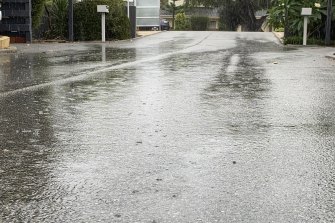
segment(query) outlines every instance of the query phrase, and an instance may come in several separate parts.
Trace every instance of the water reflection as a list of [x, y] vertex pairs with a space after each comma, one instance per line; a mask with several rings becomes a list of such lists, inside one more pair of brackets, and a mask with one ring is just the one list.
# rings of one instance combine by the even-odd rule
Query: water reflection
[[102, 60], [101, 58], [102, 62], [106, 62], [106, 47], [103, 43], [101, 46], [101, 56]]
[[[29, 55], [26, 62], [23, 55], [16, 56], [5, 55], [0, 70], [0, 85], [3, 92], [36, 83], [51, 82], [74, 76], [81, 77], [11, 94], [2, 94], [0, 98], [0, 219], [6, 222], [99, 222], [156, 222], [160, 219], [176, 222], [194, 222], [205, 219], [211, 221], [242, 222], [246, 220], [254, 222], [284, 221], [305, 222], [332, 221], [334, 214], [332, 208], [334, 197], [334, 128], [332, 83], [333, 79], [324, 80], [312, 78], [294, 77], [306, 83], [292, 87], [291, 79], [281, 72], [282, 67], [265, 66], [263, 62], [254, 57], [254, 52], [277, 52], [285, 58], [291, 55], [271, 43], [239, 40], [228, 47], [213, 51], [217, 43], [207, 38], [195, 41], [198, 45], [189, 43], [190, 33], [185, 37], [169, 32], [176, 36], [176, 41], [170, 39], [164, 43], [158, 38], [153, 38], [117, 48], [106, 45], [95, 44], [88, 51], [70, 54], [65, 57], [40, 54]], [[161, 53], [170, 53], [188, 46], [189, 53], [183, 51], [163, 57]], [[12, 67], [15, 62], [22, 63], [23, 72]], [[114, 70], [113, 66], [137, 60], [141, 62], [127, 64]], [[307, 86], [319, 86], [313, 91], [301, 91]], [[220, 32], [219, 43], [226, 34]], [[211, 45], [211, 50], [206, 52], [206, 44]]]
[[0, 69], [2, 74], [1, 86], [0, 93], [21, 88], [32, 85], [49, 81], [50, 77], [47, 72], [48, 68], [48, 61], [42, 55], [31, 54], [23, 56], [21, 55], [15, 54], [13, 55], [1, 55], [1, 60], [3, 64]]
[[32, 92], [11, 97], [0, 100], [1, 111], [0, 118], [1, 127], [0, 130], [0, 176], [1, 181], [0, 185], [1, 215], [7, 217], [4, 219], [15, 219], [19, 220], [22, 215], [22, 222], [27, 220], [26, 216], [34, 213], [28, 207], [37, 199], [41, 198], [49, 183], [50, 178], [48, 164], [50, 162], [51, 146], [55, 140], [52, 124], [52, 110], [50, 107], [50, 100], [51, 92], [48, 90], [38, 92]]

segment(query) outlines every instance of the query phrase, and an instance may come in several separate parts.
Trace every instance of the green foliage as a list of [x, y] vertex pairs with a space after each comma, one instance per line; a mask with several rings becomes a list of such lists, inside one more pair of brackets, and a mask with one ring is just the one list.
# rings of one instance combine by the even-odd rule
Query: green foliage
[[284, 32], [284, 28], [282, 27], [277, 27], [279, 28], [275, 28], [274, 31], [277, 32]]
[[97, 5], [109, 5], [109, 12], [106, 16], [106, 39], [125, 39], [130, 38], [130, 24], [129, 20], [125, 14], [122, 0], [84, 0], [81, 2], [79, 2], [74, 5], [74, 35], [75, 39], [87, 41], [88, 40], [96, 40], [101, 39], [101, 14], [97, 12]]
[[208, 17], [198, 16], [193, 16], [190, 18], [191, 30], [198, 31], [203, 31], [207, 30], [208, 26], [209, 19]]
[[53, 0], [51, 7], [50, 5], [49, 13], [50, 31], [50, 37], [55, 38], [66, 38], [68, 23], [67, 19], [68, 15], [68, 0]]
[[[300, 0], [302, 1], [294, 0], [276, 0], [274, 5], [269, 11], [268, 23], [275, 28], [284, 27], [286, 22], [287, 22], [288, 31], [287, 35], [298, 36], [302, 35], [303, 29], [303, 16], [301, 16], [301, 8], [312, 8], [312, 16], [307, 17], [309, 20], [308, 29], [310, 33], [309, 34], [317, 35], [320, 39], [320, 31], [324, 24], [324, 18], [326, 14], [326, 7], [327, 1], [325, 0], [318, 1], [312, 0]], [[285, 10], [287, 10], [288, 19], [285, 21]]]
[[41, 19], [43, 15], [44, 11], [44, 4], [48, 1], [46, 0], [32, 0], [32, 24], [33, 28], [37, 28], [41, 23]]
[[191, 5], [203, 5], [209, 7], [209, 6], [214, 7], [222, 7], [232, 2], [236, 2], [241, 5], [239, 6], [247, 5], [251, 3], [256, 9], [266, 8], [271, 4], [271, 0], [185, 0], [185, 2], [187, 2]]
[[175, 24], [175, 30], [189, 30], [190, 28], [190, 23], [189, 19], [186, 18], [185, 13], [179, 13], [176, 15]]
[[220, 29], [227, 30], [236, 30], [238, 25], [242, 25], [244, 28], [244, 30], [255, 31], [259, 30], [260, 26], [257, 22], [255, 15], [255, 10], [267, 8], [271, 5], [271, 0], [187, 0], [190, 5], [202, 5], [210, 7], [218, 7], [221, 9], [220, 16]]
[[[303, 44], [303, 37], [301, 36], [291, 36], [284, 39], [284, 44], [301, 45]], [[323, 45], [325, 44], [323, 40], [315, 38], [308, 38], [307, 40], [307, 44], [310, 45]]]
[[236, 31], [236, 30], [238, 26], [241, 22], [241, 18], [239, 12], [239, 6], [237, 2], [233, 1], [226, 1], [226, 3], [222, 8], [220, 15], [220, 19], [222, 22], [222, 29], [228, 31]]

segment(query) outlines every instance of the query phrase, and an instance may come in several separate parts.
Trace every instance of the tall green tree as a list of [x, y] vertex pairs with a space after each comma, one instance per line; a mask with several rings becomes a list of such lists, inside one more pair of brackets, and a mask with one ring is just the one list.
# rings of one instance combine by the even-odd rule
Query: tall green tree
[[34, 28], [36, 28], [40, 25], [42, 16], [43, 16], [44, 11], [44, 7], [45, 3], [49, 0], [32, 0], [32, 24]]
[[[174, 30], [175, 26], [175, 18], [176, 14], [183, 12], [183, 11], [185, 7], [183, 6], [177, 6], [175, 2], [180, 0], [172, 0], [171, 2], [167, 2], [163, 5], [161, 5], [161, 8], [165, 10], [166, 10], [172, 14], [172, 27]], [[162, 0], [161, 0], [161, 4], [162, 2]]]
[[219, 7], [221, 10], [221, 19], [224, 26], [226, 30], [235, 30], [239, 24], [243, 26], [245, 30], [256, 31], [258, 27], [257, 21], [255, 15], [255, 11], [262, 8], [268, 8], [271, 4], [270, 0], [187, 0], [189, 5], [200, 5], [214, 7]]

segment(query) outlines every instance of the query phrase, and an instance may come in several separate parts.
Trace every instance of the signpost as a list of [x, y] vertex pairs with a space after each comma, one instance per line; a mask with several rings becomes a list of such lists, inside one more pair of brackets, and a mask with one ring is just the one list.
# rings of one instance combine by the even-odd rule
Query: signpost
[[307, 30], [308, 20], [308, 16], [311, 16], [312, 14], [312, 8], [302, 8], [301, 15], [304, 16], [304, 24], [303, 39], [303, 44], [304, 46], [307, 45]]
[[127, 0], [127, 15], [129, 19], [130, 17], [130, 2], [131, 1]]
[[97, 5], [97, 12], [100, 12], [101, 14], [101, 30], [102, 38], [102, 42], [105, 42], [105, 14], [108, 13], [109, 13], [109, 6], [105, 5]]

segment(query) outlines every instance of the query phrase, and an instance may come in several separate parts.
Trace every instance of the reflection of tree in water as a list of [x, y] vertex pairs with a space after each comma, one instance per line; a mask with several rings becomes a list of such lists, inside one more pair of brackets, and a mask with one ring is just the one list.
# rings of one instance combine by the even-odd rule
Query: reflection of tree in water
[[[262, 43], [242, 41], [242, 44], [235, 48], [229, 51], [229, 54], [223, 59], [222, 64], [222, 72], [217, 76], [215, 81], [207, 90], [209, 97], [213, 97], [220, 96], [235, 97], [254, 98], [262, 97], [262, 92], [267, 91], [270, 83], [268, 79], [264, 78], [264, 69], [259, 66], [253, 58], [251, 54], [256, 52], [260, 50], [267, 51], [266, 44]], [[269, 47], [271, 48], [271, 44]], [[256, 46], [261, 45], [263, 46]]]
[[49, 65], [48, 59], [44, 56], [40, 54], [27, 54], [23, 55], [19, 54], [17, 55], [11, 55], [7, 64], [1, 68], [3, 74], [2, 78], [4, 82], [0, 86], [1, 87], [0, 92], [13, 90], [22, 88], [33, 85], [44, 83], [49, 81], [50, 77], [49, 72], [46, 72], [50, 64]]
[[227, 127], [230, 132], [237, 137], [241, 134], [261, 134], [263, 138], [266, 138], [269, 125], [266, 114], [264, 114], [264, 100], [267, 96], [271, 82], [264, 76], [265, 72], [263, 68], [257, 63], [253, 57], [253, 53], [261, 52], [276, 49], [275, 44], [265, 43], [260, 43], [252, 41], [238, 40], [236, 47], [228, 50], [220, 61], [221, 65], [221, 69], [216, 75], [209, 85], [202, 94], [205, 103], [212, 105], [219, 109], [217, 114], [221, 119], [222, 124]]

